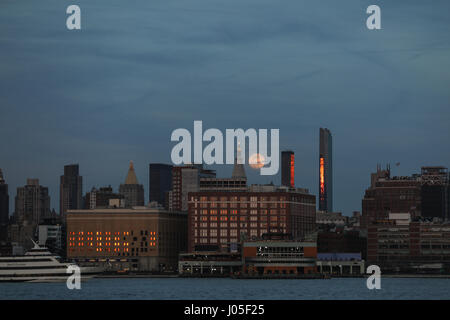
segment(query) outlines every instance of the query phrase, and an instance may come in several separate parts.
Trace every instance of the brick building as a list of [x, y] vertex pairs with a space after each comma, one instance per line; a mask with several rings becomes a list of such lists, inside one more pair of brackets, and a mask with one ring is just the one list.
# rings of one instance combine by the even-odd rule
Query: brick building
[[368, 229], [368, 255], [367, 259], [370, 264], [377, 264], [385, 272], [412, 272], [419, 273], [423, 272], [450, 273], [450, 224], [437, 221], [418, 219], [411, 221], [409, 213], [391, 214], [388, 219], [379, 220], [370, 225]]
[[128, 271], [153, 271], [176, 270], [178, 262], [178, 253], [186, 251], [187, 235], [187, 215], [183, 213], [169, 212], [159, 208], [136, 207], [134, 208], [111, 208], [87, 210], [69, 210], [67, 216], [67, 257], [81, 264], [86, 263], [91, 263], [103, 265], [113, 271], [121, 270]]
[[278, 188], [274, 186], [250, 186], [246, 192], [222, 191], [213, 191], [193, 192], [189, 194], [188, 229], [188, 248], [190, 252], [205, 249], [227, 250], [247, 239], [256, 239], [267, 233], [277, 232], [288, 233], [296, 240], [301, 240], [308, 234], [315, 231], [315, 196], [310, 194], [304, 189]]
[[362, 210], [361, 227], [365, 228], [373, 222], [377, 220], [388, 218], [390, 212], [395, 212], [410, 213], [412, 217], [420, 216], [421, 198], [421, 183], [419, 174], [408, 177], [390, 177], [390, 168], [383, 170], [378, 166], [377, 172], [372, 174], [371, 179], [371, 186], [366, 190], [365, 195], [362, 201]]

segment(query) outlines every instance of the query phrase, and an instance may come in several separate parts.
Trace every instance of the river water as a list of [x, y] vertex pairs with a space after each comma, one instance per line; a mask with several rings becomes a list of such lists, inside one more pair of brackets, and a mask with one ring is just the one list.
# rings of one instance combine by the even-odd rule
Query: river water
[[251, 280], [220, 278], [206, 278], [202, 279], [182, 278], [97, 278], [82, 282], [80, 290], [69, 290], [65, 282], [59, 283], [0, 283], [0, 299], [39, 299], [139, 299], [162, 300], [198, 299], [202, 300], [211, 299], [215, 300], [220, 299], [249, 299], [253, 300], [268, 299], [294, 300], [313, 299], [404, 299], [450, 299], [450, 279], [426, 278], [381, 278], [381, 290], [369, 290], [366, 285], [366, 278], [340, 278], [321, 280], [288, 279], [266, 280]]

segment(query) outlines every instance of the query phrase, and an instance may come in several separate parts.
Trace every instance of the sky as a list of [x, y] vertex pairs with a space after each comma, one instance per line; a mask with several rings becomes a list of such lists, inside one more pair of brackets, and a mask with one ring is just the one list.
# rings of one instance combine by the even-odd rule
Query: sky
[[[126, 177], [129, 161], [133, 159], [139, 182], [143, 184], [148, 198], [148, 164], [152, 162], [170, 163], [170, 152], [175, 143], [170, 141], [171, 132], [179, 127], [193, 131], [193, 120], [202, 120], [204, 128], [280, 129], [280, 148], [294, 150], [296, 157], [296, 186], [307, 188], [317, 196], [318, 192], [319, 127], [329, 128], [333, 134], [334, 209], [348, 215], [361, 208], [361, 200], [378, 163], [391, 163], [392, 175], [407, 175], [420, 172], [420, 166], [437, 165], [450, 166], [449, 131], [450, 115], [450, 4], [449, 0], [345, 1], [323, 0], [96, 0], [1, 0], [0, 5], [0, 165], [10, 189], [10, 212], [14, 211], [16, 188], [25, 184], [27, 178], [39, 178], [42, 185], [49, 187], [53, 207], [59, 211], [59, 178], [66, 164], [79, 163], [85, 192], [96, 186], [112, 185], [116, 191]], [[72, 4], [80, 5], [82, 30], [70, 31], [66, 29], [66, 8]], [[381, 7], [381, 30], [366, 29], [367, 7], [375, 3]], [[280, 176], [260, 176], [259, 172], [246, 167], [250, 183], [280, 183]], [[231, 176], [232, 167], [216, 167], [219, 176]]]

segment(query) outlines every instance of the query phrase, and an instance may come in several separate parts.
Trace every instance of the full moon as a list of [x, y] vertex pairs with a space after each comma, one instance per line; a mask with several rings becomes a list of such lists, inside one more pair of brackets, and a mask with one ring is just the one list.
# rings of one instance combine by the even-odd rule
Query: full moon
[[258, 169], [262, 168], [265, 164], [265, 157], [258, 153], [254, 153], [256, 154], [251, 155], [249, 159], [249, 163], [250, 167], [254, 169]]

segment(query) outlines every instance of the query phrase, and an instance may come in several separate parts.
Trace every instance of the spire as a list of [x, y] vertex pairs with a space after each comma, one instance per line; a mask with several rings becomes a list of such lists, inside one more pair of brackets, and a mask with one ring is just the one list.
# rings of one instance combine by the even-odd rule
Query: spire
[[232, 176], [232, 178], [246, 178], [246, 175], [244, 165], [242, 164], [243, 162], [241, 158], [241, 152], [240, 143], [238, 143], [237, 152], [237, 156], [236, 154], [235, 161]]
[[130, 163], [128, 173], [125, 182], [126, 185], [131, 185], [138, 184], [138, 181], [134, 170], [134, 166], [133, 161], [130, 161]]

